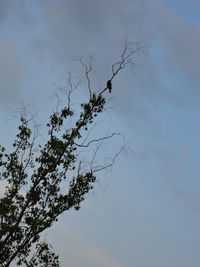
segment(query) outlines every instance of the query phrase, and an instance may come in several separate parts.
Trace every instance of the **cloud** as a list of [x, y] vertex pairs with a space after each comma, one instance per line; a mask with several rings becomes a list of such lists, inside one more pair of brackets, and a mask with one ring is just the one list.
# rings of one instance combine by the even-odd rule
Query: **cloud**
[[200, 41], [199, 24], [190, 24], [180, 13], [176, 13], [172, 8], [163, 1], [152, 0], [148, 1], [105, 1], [98, 2], [89, 0], [83, 1], [78, 0], [74, 1], [45, 1], [40, 4], [42, 8], [41, 18], [45, 24], [46, 33], [43, 38], [35, 39], [34, 45], [38, 55], [46, 55], [46, 58], [51, 58], [51, 62], [56, 68], [71, 69], [78, 77], [80, 73], [77, 67], [70, 63], [72, 55], [87, 56], [94, 53], [97, 61], [92, 74], [92, 87], [99, 88], [103, 87], [111, 72], [110, 66], [120, 53], [120, 42], [128, 35], [131, 41], [139, 41], [146, 46], [142, 53], [138, 53], [135, 58], [134, 76], [127, 70], [120, 74], [114, 82], [113, 87], [113, 105], [125, 118], [131, 127], [152, 128], [152, 133], [159, 131], [160, 119], [158, 115], [164, 106], [171, 105], [179, 109], [191, 108], [199, 98], [199, 87], [200, 83], [198, 65], [199, 60], [198, 45]]
[[[119, 59], [124, 38], [128, 36], [130, 40], [138, 41], [145, 45], [149, 45], [153, 38], [150, 20], [152, 7], [147, 1], [132, 1], [128, 0], [124, 2], [117, 1], [107, 1], [95, 2], [90, 0], [84, 1], [69, 1], [46, 1], [42, 2], [42, 19], [45, 23], [46, 33], [43, 39], [34, 39], [35, 51], [41, 51], [37, 53], [46, 55], [46, 58], [51, 58], [52, 62], [56, 69], [60, 68], [69, 69], [78, 76], [81, 75], [77, 66], [69, 61], [73, 55], [82, 56], [95, 55], [96, 62], [94, 67], [94, 71], [91, 75], [93, 89], [100, 88], [104, 88], [105, 84], [111, 73], [111, 64]], [[158, 123], [155, 117], [152, 113], [152, 107], [146, 104], [143, 100], [151, 99], [158, 94], [159, 83], [157, 78], [155, 68], [153, 64], [153, 59], [146, 55], [145, 50], [134, 57], [135, 67], [134, 66], [135, 75], [132, 75], [130, 70], [123, 71], [116, 79], [113, 83], [113, 106], [117, 107], [116, 109], [124, 114], [131, 113], [149, 124], [153, 123], [153, 127], [158, 127]], [[154, 5], [157, 1], [152, 1]]]
[[[66, 70], [70, 65], [70, 58], [74, 55], [80, 55], [87, 56], [91, 54], [96, 54], [97, 63], [95, 68], [94, 79], [94, 86], [98, 88], [103, 86], [111, 71], [110, 66], [119, 54], [120, 42], [128, 35], [130, 40], [139, 41], [143, 44], [149, 46], [145, 50], [149, 53], [143, 54], [139, 53], [135, 59], [136, 63], [134, 68], [135, 72], [135, 76], [131, 76], [130, 73], [121, 75], [114, 85], [116, 102], [122, 110], [128, 106], [138, 106], [134, 114], [141, 116], [141, 110], [148, 110], [147, 115], [152, 117], [152, 124], [156, 121], [152, 113], [154, 103], [170, 103], [179, 108], [184, 108], [192, 105], [196, 100], [199, 95], [199, 86], [200, 82], [198, 72], [198, 65], [199, 59], [198, 46], [200, 39], [198, 23], [189, 23], [181, 13], [173, 9], [173, 5], [166, 5], [165, 1], [151, 0], [153, 1], [138, 0], [134, 1], [128, 0], [124, 2], [116, 1], [106, 1], [104, 0], [100, 2], [88, 0], [84, 1], [77, 0], [73, 1], [71, 0], [61, 1], [39, 1], [32, 5], [34, 11], [40, 19], [41, 25], [41, 32], [33, 35], [30, 44], [33, 53], [37, 56], [39, 61], [47, 61], [54, 66], [55, 70], [60, 68]], [[9, 2], [9, 4], [2, 5], [4, 10], [17, 10], [18, 20], [22, 13], [27, 19], [32, 21], [32, 25], [26, 26], [34, 28], [33, 17], [27, 5], [26, 11], [23, 4], [23, 13], [19, 11], [20, 2]], [[142, 119], [149, 121], [143, 113]], [[76, 66], [74, 71], [77, 72]]]
[[10, 19], [10, 17], [14, 15], [18, 20], [25, 21], [26, 17], [24, 11], [25, 4], [24, 1], [16, 0], [9, 0], [3, 1], [4, 0], [0, 1], [0, 23], [4, 22], [5, 20]]
[[22, 62], [20, 60], [18, 52], [15, 45], [10, 43], [9, 42], [4, 40], [0, 40], [0, 83], [1, 101], [8, 103], [14, 103], [18, 98], [19, 100], [19, 94], [22, 84], [24, 76], [24, 70]]
[[165, 75], [165, 81], [168, 86], [169, 93], [174, 91], [180, 98], [186, 98], [191, 104], [191, 100], [194, 103], [199, 95], [200, 78], [199, 75], [199, 65], [200, 57], [199, 53], [200, 33], [200, 23], [190, 23], [184, 19], [184, 17], [179, 15], [172, 10], [166, 8], [165, 11], [157, 13], [154, 18], [155, 31], [157, 32], [157, 43], [158, 41], [157, 52], [159, 53], [160, 57], [159, 63], [160, 69]]
[[0, 22], [1, 22], [6, 18], [8, 11], [9, 6], [11, 1], [9, 0], [7, 1], [0, 1]]
[[[69, 240], [70, 248], [66, 248], [68, 252], [72, 250], [72, 254], [76, 253], [76, 255], [71, 255], [73, 259], [73, 263], [72, 261], [73, 266], [75, 266], [81, 263], [82, 266], [91, 266], [114, 267], [122, 267], [122, 265], [106, 253], [96, 244], [94, 244], [87, 239], [86, 237], [76, 230], [70, 227], [62, 222], [58, 222], [56, 228], [57, 234], [61, 234], [63, 240], [65, 237]], [[70, 259], [65, 255], [61, 255], [61, 259], [63, 259], [63, 264], [69, 264]], [[59, 239], [59, 244], [62, 244], [62, 240]], [[53, 236], [54, 241], [55, 240], [55, 236]], [[58, 249], [61, 250], [62, 252], [62, 249]]]
[[136, 40], [144, 33], [144, 19], [148, 9], [148, 4], [144, 5], [144, 1], [126, 1], [126, 3], [109, 1], [102, 1], [100, 2], [88, 0], [84, 1], [77, 0], [75, 1], [69, 0], [67, 1], [60, 1], [56, 2], [52, 1], [44, 2], [43, 11], [44, 18], [47, 24], [48, 35], [52, 50], [54, 47], [54, 52], [59, 57], [64, 53], [70, 55], [74, 53], [82, 55], [86, 55], [91, 54], [100, 50], [106, 55], [110, 53], [109, 47], [106, 46], [111, 42], [122, 40], [126, 37], [127, 34], [134, 35]]

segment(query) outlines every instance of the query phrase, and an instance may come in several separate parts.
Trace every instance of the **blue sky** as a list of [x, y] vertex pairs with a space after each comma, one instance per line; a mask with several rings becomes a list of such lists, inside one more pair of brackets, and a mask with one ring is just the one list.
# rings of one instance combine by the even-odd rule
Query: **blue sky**
[[[44, 123], [55, 102], [56, 87], [65, 85], [67, 72], [70, 71], [75, 79], [82, 75], [81, 68], [71, 60], [73, 56], [95, 56], [95, 62], [92, 83], [94, 89], [103, 88], [111, 72], [110, 66], [120, 53], [121, 44], [127, 35], [131, 41], [139, 41], [146, 48], [135, 56], [134, 74], [128, 68], [114, 81], [112, 95], [105, 115], [99, 119], [96, 134], [103, 134], [115, 131], [124, 133], [130, 142], [129, 148], [117, 160], [113, 168], [98, 174], [98, 182], [93, 192], [89, 194], [80, 211], [65, 213], [47, 234], [46, 238], [51, 241], [55, 250], [60, 254], [62, 266], [85, 267], [177, 267], [200, 266], [199, 248], [200, 244], [200, 184], [199, 180], [200, 168], [200, 128], [198, 120], [200, 113], [200, 77], [199, 73], [200, 57], [199, 49], [200, 39], [200, 1], [131, 0], [115, 1], [70, 0], [40, 1], [0, 0], [0, 102], [1, 144], [9, 147], [15, 134], [17, 123], [15, 115], [22, 102], [30, 110], [37, 113], [38, 123]], [[80, 87], [80, 95], [86, 96], [84, 82]], [[113, 140], [116, 147], [118, 141]]]

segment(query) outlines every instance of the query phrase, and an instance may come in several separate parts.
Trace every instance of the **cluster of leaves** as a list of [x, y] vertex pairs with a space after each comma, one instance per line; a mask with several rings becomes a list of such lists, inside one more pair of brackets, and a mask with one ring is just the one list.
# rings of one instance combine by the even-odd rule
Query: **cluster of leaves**
[[36, 245], [36, 251], [35, 253], [29, 261], [25, 260], [25, 263], [26, 267], [37, 267], [35, 266], [45, 267], [49, 266], [54, 267], [58, 267], [60, 266], [58, 257], [51, 249], [50, 245], [44, 242], [43, 242]]
[[[57, 267], [59, 264], [58, 257], [51, 250], [49, 245], [40, 241], [41, 233], [52, 225], [57, 219], [59, 215], [68, 210], [73, 209], [78, 210], [87, 193], [92, 189], [96, 178], [95, 174], [96, 170], [91, 167], [86, 171], [81, 171], [81, 163], [78, 158], [77, 148], [81, 146], [76, 142], [83, 137], [83, 132], [87, 131], [89, 126], [94, 120], [97, 115], [103, 111], [105, 104], [104, 92], [109, 89], [107, 86], [98, 94], [92, 93], [90, 86], [90, 81], [89, 74], [91, 70], [91, 61], [89, 68], [82, 63], [85, 68], [85, 74], [88, 82], [89, 98], [87, 102], [81, 104], [81, 111], [77, 120], [70, 106], [70, 96], [72, 87], [68, 95], [68, 106], [60, 109], [52, 114], [47, 124], [48, 130], [48, 137], [45, 144], [37, 146], [35, 140], [36, 136], [32, 133], [26, 116], [21, 116], [19, 130], [13, 145], [13, 151], [9, 154], [5, 148], [0, 146], [0, 180], [6, 180], [7, 184], [6, 190], [0, 198], [0, 266], [5, 267], [9, 267], [13, 260], [19, 266], [24, 265], [28, 267], [37, 266]], [[112, 65], [112, 74], [109, 81], [110, 83], [121, 69], [125, 68], [127, 64], [131, 63], [130, 57], [140, 48], [132, 49], [126, 41], [119, 61]], [[67, 121], [73, 118], [75, 120], [73, 128], [66, 127]], [[36, 247], [36, 253], [31, 257], [33, 247]], [[82, 147], [86, 147], [93, 142], [99, 141], [95, 139]], [[63, 182], [66, 182], [65, 186], [63, 191]], [[101, 167], [99, 170], [105, 169], [105, 167]]]
[[[99, 113], [103, 111], [105, 100], [101, 94], [97, 95], [94, 93], [87, 103], [81, 104], [82, 110], [78, 119], [75, 124], [74, 128], [64, 130], [65, 123], [68, 118], [74, 116], [73, 112], [69, 107], [65, 107], [59, 111], [53, 112], [47, 125], [49, 139], [43, 147], [39, 146], [39, 153], [34, 150], [34, 140], [31, 136], [31, 131], [29, 128], [28, 121], [25, 117], [21, 117], [21, 123], [19, 127], [19, 132], [13, 144], [14, 151], [11, 153], [6, 153], [3, 147], [0, 148], [0, 154], [1, 178], [6, 179], [8, 183], [6, 191], [4, 195], [0, 200], [0, 266], [9, 266], [12, 261], [17, 258], [17, 265], [26, 264], [28, 267], [27, 258], [30, 253], [33, 244], [39, 244], [40, 234], [46, 229], [52, 225], [59, 215], [65, 211], [73, 208], [77, 210], [80, 208], [80, 204], [84, 199], [85, 195], [92, 188], [96, 178], [92, 170], [82, 173], [77, 166], [76, 144], [76, 140], [82, 138], [81, 131], [87, 129], [87, 125], [93, 122], [94, 117]], [[69, 177], [70, 182], [64, 193], [61, 191], [61, 182]], [[77, 167], [77, 175], [74, 174]], [[73, 177], [69, 174], [73, 171]], [[28, 191], [24, 190], [28, 187]]]

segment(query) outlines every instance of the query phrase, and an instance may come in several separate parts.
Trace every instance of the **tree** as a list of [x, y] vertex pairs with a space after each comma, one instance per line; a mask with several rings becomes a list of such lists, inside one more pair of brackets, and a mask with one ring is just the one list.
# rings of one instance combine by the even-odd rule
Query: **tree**
[[[93, 166], [94, 160], [89, 164], [88, 169], [84, 171], [81, 166], [82, 162], [78, 158], [80, 148], [88, 149], [90, 145], [112, 137], [118, 133], [107, 136], [91, 140], [87, 143], [83, 139], [83, 132], [87, 131], [90, 124], [92, 124], [97, 116], [104, 111], [106, 100], [104, 96], [107, 91], [111, 91], [111, 82], [127, 65], [132, 63], [131, 58], [141, 47], [137, 44], [126, 41], [119, 61], [112, 65], [112, 73], [104, 89], [96, 93], [92, 92], [90, 84], [90, 79], [89, 75], [92, 69], [91, 60], [88, 65], [83, 62], [82, 57], [79, 60], [84, 68], [88, 86], [89, 95], [88, 100], [80, 105], [81, 110], [78, 118], [75, 118], [74, 113], [71, 107], [71, 96], [74, 88], [71, 81], [71, 75], [69, 79], [70, 88], [67, 95], [67, 105], [51, 114], [47, 127], [48, 131], [48, 137], [45, 145], [37, 144], [36, 137], [29, 126], [29, 121], [25, 114], [21, 114], [20, 121], [19, 130], [13, 145], [13, 151], [9, 153], [3, 146], [0, 146], [0, 180], [7, 180], [7, 186], [3, 195], [0, 199], [0, 266], [7, 267], [14, 261], [17, 265], [34, 266], [59, 266], [58, 256], [55, 255], [48, 244], [40, 241], [40, 235], [58, 219], [59, 215], [71, 209], [79, 210], [81, 202], [84, 201], [85, 196], [93, 187], [96, 180], [96, 173], [101, 170], [113, 164], [114, 160], [117, 155], [114, 156], [112, 162], [106, 165], [98, 167]], [[74, 118], [74, 126], [66, 128], [67, 121]], [[93, 160], [97, 152], [98, 145], [93, 158]], [[63, 193], [63, 184], [65, 184], [65, 189]], [[35, 249], [34, 253], [31, 252]]]

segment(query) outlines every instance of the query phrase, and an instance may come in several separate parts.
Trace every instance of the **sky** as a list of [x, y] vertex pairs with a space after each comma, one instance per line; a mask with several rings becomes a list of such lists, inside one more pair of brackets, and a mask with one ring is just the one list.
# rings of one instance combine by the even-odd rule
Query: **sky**
[[[49, 240], [60, 257], [62, 266], [83, 267], [175, 267], [200, 266], [200, 256], [199, 252], [200, 242], [200, 151], [200, 127], [198, 120], [200, 113], [200, 77], [199, 73], [200, 61], [199, 45], [200, 41], [200, 0], [176, 0], [104, 0], [100, 1], [94, 0], [28, 0], [0, 0], [0, 110], [1, 144], [10, 148], [16, 132], [17, 122], [16, 114], [22, 105], [36, 114], [36, 120], [41, 124], [46, 120], [56, 104], [55, 95], [57, 88], [66, 86], [67, 73], [71, 72], [74, 79], [78, 80], [83, 75], [82, 70], [73, 59], [75, 55], [86, 57], [93, 55], [95, 60], [91, 77], [92, 89], [103, 88], [111, 73], [111, 65], [120, 55], [122, 44], [125, 38], [140, 43], [144, 48], [135, 55], [133, 69], [126, 68], [113, 83], [112, 97], [106, 95], [108, 107], [103, 118], [98, 120], [96, 134], [110, 133], [114, 131], [123, 133], [129, 142], [128, 148], [118, 157], [113, 167], [98, 174], [98, 182], [81, 207], [80, 211], [71, 211], [62, 216], [52, 229], [45, 233], [45, 238]], [[87, 92], [86, 83], [82, 82], [79, 96], [85, 96]]]

